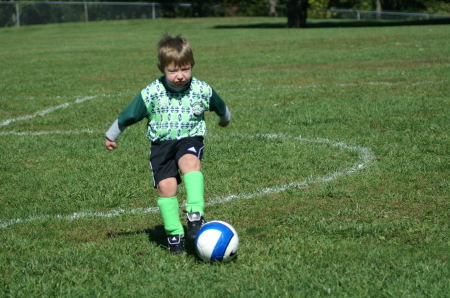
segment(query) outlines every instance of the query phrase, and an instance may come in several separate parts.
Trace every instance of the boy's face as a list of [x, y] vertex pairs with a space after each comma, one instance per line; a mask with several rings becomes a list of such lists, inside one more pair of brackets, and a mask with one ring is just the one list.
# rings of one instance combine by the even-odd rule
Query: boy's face
[[171, 64], [165, 67], [164, 72], [163, 72], [166, 77], [168, 82], [171, 86], [176, 88], [180, 88], [184, 86], [189, 82], [190, 82], [192, 74], [192, 68], [190, 64], [185, 65], [181, 67], [176, 66], [174, 65], [176, 64], [172, 63]]

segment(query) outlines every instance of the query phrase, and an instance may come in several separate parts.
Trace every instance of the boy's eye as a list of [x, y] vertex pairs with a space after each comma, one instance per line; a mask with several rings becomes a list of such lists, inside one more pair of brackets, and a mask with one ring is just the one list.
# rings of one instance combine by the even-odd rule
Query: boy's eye
[[191, 67], [184, 67], [180, 69], [179, 68], [175, 69], [167, 69], [167, 72], [172, 73], [174, 73], [178, 71], [183, 71], [183, 72], [191, 70]]

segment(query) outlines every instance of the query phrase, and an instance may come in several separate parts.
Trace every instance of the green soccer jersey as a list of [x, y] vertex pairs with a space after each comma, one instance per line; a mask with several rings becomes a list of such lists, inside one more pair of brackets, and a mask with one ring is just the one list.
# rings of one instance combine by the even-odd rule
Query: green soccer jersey
[[120, 115], [118, 119], [118, 124], [125, 128], [146, 118], [148, 119], [147, 137], [152, 141], [160, 141], [175, 140], [187, 137], [204, 136], [206, 129], [204, 117], [204, 111], [213, 111], [219, 116], [221, 116], [221, 122], [225, 122], [229, 120], [229, 112], [224, 102], [208, 84], [192, 77], [190, 84], [181, 90], [175, 90], [168, 85], [164, 76], [153, 82], [140, 92], [136, 97], [124, 110]]

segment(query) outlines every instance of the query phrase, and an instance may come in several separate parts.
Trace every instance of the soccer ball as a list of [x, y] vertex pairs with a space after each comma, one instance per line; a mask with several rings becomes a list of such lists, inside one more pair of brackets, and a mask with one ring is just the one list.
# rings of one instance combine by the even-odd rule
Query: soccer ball
[[199, 230], [196, 236], [195, 245], [198, 255], [204, 262], [212, 262], [216, 261], [223, 262], [227, 262], [235, 258], [239, 247], [239, 240], [238, 235], [234, 228], [229, 224], [223, 221], [211, 221], [203, 225]]

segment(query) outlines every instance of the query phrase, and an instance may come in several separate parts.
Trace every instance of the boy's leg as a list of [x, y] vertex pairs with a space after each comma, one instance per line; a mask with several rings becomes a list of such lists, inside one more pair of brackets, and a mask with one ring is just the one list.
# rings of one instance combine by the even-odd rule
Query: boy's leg
[[180, 170], [182, 171], [187, 195], [187, 203], [186, 207], [187, 217], [187, 238], [191, 240], [195, 239], [199, 229], [205, 223], [204, 216], [204, 180], [202, 172], [200, 170], [200, 160], [195, 156], [191, 154], [185, 154], [179, 161]]
[[179, 218], [179, 207], [177, 197], [177, 186], [181, 181], [177, 161], [175, 158], [177, 150], [176, 147], [179, 141], [165, 141], [161, 142], [152, 142], [150, 156], [150, 166], [152, 170], [154, 186], [158, 191], [158, 206], [160, 210], [167, 236], [168, 246], [170, 252], [177, 253], [182, 253], [184, 250], [184, 230]]
[[200, 159], [196, 156], [192, 154], [185, 154], [179, 159], [178, 164], [181, 171], [184, 175], [183, 177], [185, 185], [187, 196], [187, 202], [186, 211], [190, 213], [191, 212], [199, 212], [202, 216], [204, 213], [204, 180], [202, 172], [200, 171], [201, 167], [201, 163]]
[[199, 212], [202, 216], [204, 213], [204, 179], [201, 170], [201, 160], [203, 153], [204, 144], [203, 143], [203, 138], [189, 138], [180, 143], [179, 150], [177, 155], [178, 159], [178, 166], [182, 174], [187, 194], [187, 202], [186, 211], [190, 213], [193, 212]]
[[200, 228], [205, 222], [203, 215], [204, 215], [204, 182], [203, 175], [201, 171], [201, 160], [203, 153], [204, 146], [202, 137], [194, 137], [182, 140], [179, 144], [179, 149], [177, 153], [178, 167], [183, 175], [187, 196], [187, 203], [186, 207], [187, 217], [187, 238], [192, 240], [195, 239], [197, 233]]
[[167, 198], [158, 197], [158, 201], [157, 203], [160, 210], [164, 225], [165, 230], [167, 235], [178, 235], [176, 234], [184, 235], [183, 227], [180, 221], [179, 214], [179, 207], [177, 197], [173, 197]]
[[194, 171], [188, 173], [184, 175], [184, 179], [187, 196], [187, 200], [186, 211], [190, 213], [191, 212], [200, 212], [201, 215], [204, 215], [204, 180], [202, 172], [198, 171]]
[[159, 182], [157, 186], [158, 194], [158, 206], [160, 210], [164, 225], [167, 235], [184, 234], [183, 228], [179, 218], [179, 206], [178, 201], [176, 196], [177, 186], [177, 182], [175, 178], [168, 178]]
[[177, 182], [176, 178], [168, 178], [159, 182], [157, 187], [159, 196], [157, 202], [163, 221], [165, 232], [166, 230], [169, 251], [178, 254], [184, 252], [184, 230], [179, 217], [179, 206], [176, 194], [177, 186]]
[[163, 218], [164, 228], [167, 234], [168, 248], [170, 252], [176, 254], [180, 254], [184, 252], [184, 230], [179, 217], [179, 209], [177, 197], [173, 197], [167, 198], [158, 197], [158, 206], [160, 210], [162, 218]]
[[186, 207], [187, 217], [187, 238], [191, 240], [195, 239], [198, 232], [202, 225], [205, 224], [204, 213], [204, 187], [203, 174], [199, 171], [194, 171], [188, 173], [184, 176], [185, 186], [187, 194], [187, 203]]

